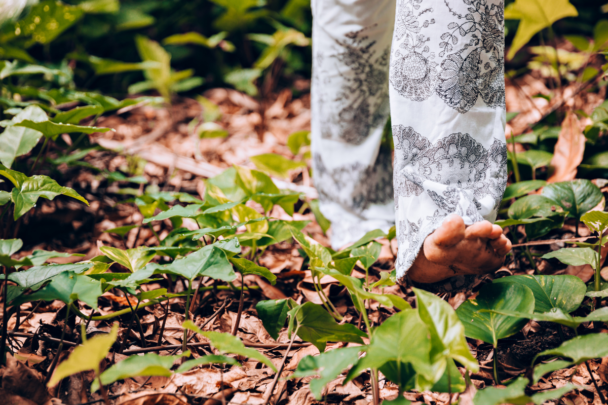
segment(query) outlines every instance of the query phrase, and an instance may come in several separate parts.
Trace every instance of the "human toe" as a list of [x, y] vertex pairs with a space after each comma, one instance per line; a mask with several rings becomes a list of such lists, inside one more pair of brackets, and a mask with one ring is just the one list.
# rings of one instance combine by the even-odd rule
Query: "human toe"
[[486, 221], [482, 221], [474, 224], [466, 228], [465, 235], [465, 239], [469, 239], [490, 238], [490, 234], [491, 236], [493, 231], [493, 226], [490, 222]]
[[440, 247], [451, 246], [461, 241], [464, 237], [466, 228], [463, 219], [457, 215], [452, 215], [445, 219], [441, 226], [432, 234], [430, 236], [433, 243]]

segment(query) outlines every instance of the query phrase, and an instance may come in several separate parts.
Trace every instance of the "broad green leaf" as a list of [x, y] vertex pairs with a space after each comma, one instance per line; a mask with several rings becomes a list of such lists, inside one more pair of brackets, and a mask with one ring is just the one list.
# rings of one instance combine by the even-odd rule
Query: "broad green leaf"
[[553, 154], [545, 151], [537, 150], [529, 150], [524, 152], [520, 152], [516, 154], [516, 157], [518, 164], [522, 164], [530, 166], [533, 171], [541, 167], [549, 166], [553, 157]]
[[47, 301], [60, 300], [67, 304], [69, 304], [77, 300], [84, 302], [92, 308], [98, 308], [97, 300], [102, 293], [100, 282], [92, 279], [84, 275], [78, 275], [72, 272], [65, 272], [54, 277], [48, 285], [37, 291], [29, 295], [22, 297], [24, 302], [30, 302], [40, 300]]
[[255, 84], [256, 81], [261, 77], [262, 73], [262, 69], [236, 69], [224, 76], [224, 81], [234, 86], [237, 90], [242, 91], [249, 95], [253, 97], [258, 94], [258, 90]]
[[326, 385], [334, 380], [346, 369], [357, 363], [359, 354], [362, 348], [358, 347], [348, 347], [346, 348], [339, 348], [314, 356], [309, 355], [300, 360], [296, 369], [290, 378], [301, 378], [315, 376], [310, 382], [310, 389], [317, 400], [321, 400], [323, 391]]
[[287, 29], [281, 28], [276, 30], [273, 35], [261, 34], [249, 34], [248, 37], [252, 40], [266, 44], [267, 46], [253, 66], [256, 68], [261, 69], [268, 69], [277, 58], [281, 57], [286, 48], [292, 45], [299, 46], [308, 46], [310, 43], [310, 39], [306, 37], [303, 33], [292, 28]]
[[135, 39], [138, 52], [143, 61], [150, 62], [148, 61], [157, 62], [157, 67], [147, 69], [143, 72], [145, 76], [165, 99], [169, 99], [171, 92], [170, 88], [172, 83], [170, 61], [171, 57], [169, 53], [164, 50], [161, 45], [154, 41], [142, 36], [138, 35]]
[[171, 35], [163, 40], [163, 44], [168, 45], [178, 45], [191, 44], [200, 45], [209, 48], [214, 48], [226, 37], [227, 33], [225, 32], [221, 32], [209, 38], [206, 37], [197, 32], [187, 32], [189, 33]]
[[287, 145], [294, 156], [299, 154], [302, 148], [303, 147], [311, 145], [310, 131], [300, 131], [290, 134], [287, 140]]
[[338, 252], [333, 254], [332, 257], [335, 259], [340, 259], [344, 258], [349, 257], [352, 250], [364, 245], [366, 245], [375, 240], [381, 238], [386, 238], [387, 236], [385, 232], [380, 229], [376, 229], [366, 233], [366, 234], [357, 241], [347, 248]]
[[587, 264], [591, 265], [594, 269], [597, 268], [597, 253], [590, 248], [564, 248], [544, 255], [542, 258], [547, 259], [553, 258], [557, 259], [563, 263], [569, 265], [578, 266]]
[[532, 363], [533, 365], [539, 357], [546, 356], [557, 356], [570, 359], [575, 365], [591, 359], [604, 357], [608, 355], [608, 334], [598, 333], [600, 334], [590, 334], [576, 337], [563, 343], [557, 348], [544, 351], [536, 355]]
[[563, 210], [559, 204], [546, 196], [538, 195], [529, 195], [521, 198], [511, 205], [508, 211], [509, 217], [516, 220], [527, 219], [534, 217], [539, 217], [546, 218], [563, 212]]
[[167, 271], [173, 274], [181, 275], [189, 280], [193, 280], [197, 277], [201, 276], [205, 276], [229, 282], [235, 279], [236, 275], [230, 262], [225, 252], [214, 244], [206, 246], [191, 254], [183, 258], [176, 260], [166, 267]]
[[534, 320], [538, 322], [552, 322], [575, 329], [582, 323], [595, 321], [604, 322], [608, 322], [608, 307], [604, 307], [593, 312], [586, 317], [573, 317], [558, 308], [553, 309], [548, 312], [542, 313], [525, 314], [525, 313], [510, 311], [493, 311], [503, 315], [525, 318]]
[[525, 181], [512, 184], [507, 187], [503, 196], [503, 200], [506, 200], [519, 197], [525, 195], [529, 193], [537, 190], [547, 184], [546, 181], [540, 180], [533, 180], [529, 181]]
[[78, 4], [78, 7], [87, 13], [92, 14], [115, 13], [119, 11], [120, 7], [119, 0], [86, 0]]
[[549, 221], [549, 219], [547, 218], [535, 218], [521, 219], [517, 219], [507, 218], [509, 219], [495, 221], [495, 224], [501, 226], [503, 229], [509, 226], [522, 225], [526, 225], [544, 221]]
[[298, 307], [294, 317], [298, 326], [297, 331], [297, 335], [304, 341], [312, 343], [321, 352], [325, 352], [326, 342], [350, 342], [364, 344], [361, 338], [367, 335], [352, 324], [338, 324], [330, 314], [321, 306], [310, 302], [308, 302]]
[[31, 262], [33, 266], [39, 266], [43, 264], [50, 259], [54, 258], [81, 257], [85, 254], [73, 254], [54, 251], [34, 250], [31, 255], [27, 257]]
[[287, 318], [287, 314], [290, 308], [290, 303], [288, 299], [282, 299], [278, 300], [269, 300], [259, 301], [256, 306], [256, 311], [266, 330], [273, 339], [277, 340], [279, 336], [279, 332], [283, 327]]
[[276, 282], [276, 276], [272, 273], [266, 268], [260, 266], [253, 262], [243, 258], [232, 257], [228, 260], [234, 265], [238, 272], [244, 275], [252, 274], [260, 276], [266, 278], [273, 286]]
[[347, 382], [351, 380], [367, 369], [378, 369], [393, 383], [400, 385], [402, 389], [407, 390], [414, 388], [424, 390], [432, 387], [420, 386], [415, 381], [415, 373], [425, 376], [427, 381], [432, 378], [432, 373], [430, 359], [431, 342], [427, 326], [420, 318], [417, 310], [407, 309], [392, 316], [382, 323], [375, 331], [364, 357], [360, 359], [358, 363], [352, 367], [346, 378]]
[[124, 7], [129, 5], [124, 3], [121, 12], [116, 17], [116, 30], [121, 31], [139, 29], [153, 25], [156, 21], [154, 17], [137, 8], [135, 8], [139, 5], [133, 4], [134, 7]]
[[219, 120], [222, 116], [221, 110], [218, 105], [214, 103], [210, 100], [202, 96], [197, 96], [196, 99], [200, 104], [203, 109], [203, 116], [204, 122], [213, 122]]
[[534, 35], [545, 28], [549, 27], [556, 21], [566, 17], [574, 17], [578, 15], [576, 8], [567, 0], [517, 0], [505, 8], [504, 19], [519, 19], [520, 21], [518, 29], [507, 56], [508, 59], [512, 59], [516, 52], [529, 42]]
[[570, 361], [560, 360], [554, 360], [554, 361], [547, 363], [540, 364], [534, 368], [533, 375], [533, 383], [535, 384], [546, 374], [554, 371], [563, 369], [571, 366], [574, 364]]
[[6, 177], [16, 188], [20, 188], [23, 184], [28, 178], [26, 175], [20, 172], [12, 170], [0, 164], [0, 176]]
[[566, 313], [574, 312], [581, 304], [586, 292], [586, 286], [578, 277], [569, 275], [555, 275], [551, 276], [537, 275], [522, 275], [518, 276], [505, 277], [494, 281], [494, 283], [514, 283], [523, 285], [527, 287], [533, 292], [535, 300], [535, 307], [534, 312], [544, 313], [549, 311], [557, 307]]
[[248, 222], [246, 228], [248, 232], [265, 234], [269, 230], [268, 220], [255, 221], [251, 221], [263, 217], [263, 215], [259, 213], [254, 209], [250, 207], [241, 204], [234, 207], [233, 210], [234, 213], [240, 222]]
[[[47, 199], [52, 200], [59, 195], [63, 195], [71, 197], [89, 205], [86, 199], [72, 189], [67, 187], [62, 187], [54, 180], [46, 176], [36, 175], [24, 179], [21, 185], [14, 187], [11, 194], [15, 205], [14, 214], [15, 221], [31, 209], [35, 207], [38, 199], [42, 197]], [[0, 175], [5, 175], [6, 170], [0, 170]]]
[[134, 71], [140, 71], [148, 69], [153, 69], [159, 67], [159, 63], [152, 61], [147, 61], [136, 63], [130, 63], [109, 59], [102, 58], [91, 55], [78, 55], [77, 59], [90, 64], [96, 75], [100, 75], [111, 74]]
[[[91, 268], [92, 264], [90, 263], [78, 263], [74, 264], [64, 264], [54, 265], [36, 266], [24, 271], [20, 271], [12, 273], [8, 276], [8, 279], [16, 283], [23, 288], [31, 288], [44, 282], [64, 272], [72, 272], [76, 274], [82, 273]], [[0, 279], [4, 278], [2, 274]]]
[[178, 373], [184, 373], [190, 370], [195, 367], [210, 364], [226, 364], [239, 367], [241, 366], [234, 358], [222, 355], [206, 355], [195, 359], [189, 360], [183, 363], [175, 372]]
[[526, 319], [513, 317], [486, 312], [480, 310], [502, 310], [532, 313], [534, 309], [534, 295], [528, 287], [517, 284], [494, 283], [483, 285], [476, 299], [468, 300], [457, 309], [456, 313], [465, 327], [465, 335], [470, 338], [479, 339], [496, 347], [498, 339], [506, 338], [518, 332], [527, 323]]
[[33, 65], [17, 61], [9, 62], [11, 61], [6, 61], [0, 67], [0, 80], [4, 79], [11, 76], [30, 75], [36, 75], [40, 74], [50, 76], [66, 76], [65, 72], [58, 69], [52, 69], [45, 66], [37, 65]]
[[215, 19], [213, 26], [217, 29], [223, 31], [231, 31], [241, 30], [248, 27], [259, 18], [267, 15], [268, 10], [249, 10], [254, 7], [258, 8], [266, 3], [259, 0], [212, 0], [212, 2], [225, 8], [225, 12]]
[[394, 270], [390, 272], [391, 273], [385, 271], [381, 272], [380, 273], [380, 280], [377, 281], [371, 285], [371, 288], [376, 288], [380, 287], [393, 286], [397, 284], [397, 281], [396, 270]]
[[314, 215], [317, 222], [321, 227], [324, 233], [326, 233], [330, 227], [331, 223], [322, 213], [319, 206], [319, 202], [318, 199], [313, 200], [309, 201], [309, 205]]
[[602, 233], [602, 235], [607, 228], [608, 230], [608, 213], [601, 211], [590, 211], [581, 216], [580, 220], [593, 232]]
[[144, 219], [142, 223], [146, 224], [153, 221], [158, 221], [170, 218], [178, 217], [183, 218], [192, 218], [199, 214], [199, 210], [202, 206], [202, 204], [191, 204], [186, 206], [176, 205], [172, 207], [167, 211], [163, 211], [157, 215], [153, 217]]
[[77, 125], [84, 119], [91, 116], [96, 115], [101, 115], [104, 111], [103, 107], [96, 105], [92, 106], [85, 106], [74, 108], [70, 110], [63, 112], [58, 113], [52, 120], [53, 122], [58, 123], [70, 124]]
[[379, 242], [373, 241], [367, 245], [358, 247], [351, 250], [351, 256], [356, 256], [361, 258], [359, 260], [363, 266], [366, 270], [370, 268], [378, 259], [381, 253], [382, 246]]
[[240, 339], [227, 333], [213, 332], [207, 332], [203, 331], [192, 322], [188, 320], [183, 323], [183, 327], [194, 332], [202, 335], [208, 339], [213, 347], [217, 349], [222, 354], [234, 354], [250, 358], [257, 360], [271, 368], [273, 371], [277, 372], [276, 368], [269, 358], [263, 355], [255, 349], [247, 348]]
[[[3, 131], [0, 135], [0, 162], [10, 169], [16, 157], [29, 153], [35, 147], [42, 136], [42, 132], [27, 128], [14, 126], [10, 126]], [[11, 122], [18, 123], [27, 120], [38, 122], [49, 120], [47, 115], [39, 106], [28, 106], [13, 118]]]
[[379, 294], [366, 291], [362, 286], [363, 284], [362, 280], [357, 278], [345, 275], [334, 269], [317, 269], [339, 281], [342, 285], [346, 287], [353, 296], [353, 300], [359, 312], [365, 311], [364, 304], [364, 300], [368, 299], [372, 299], [389, 308], [396, 307], [401, 310], [412, 308], [404, 299], [396, 295], [390, 294]]
[[562, 207], [569, 217], [575, 218], [578, 220], [581, 216], [595, 207], [600, 203], [603, 197], [602, 193], [598, 187], [588, 180], [584, 179], [579, 179], [565, 182], [552, 183], [543, 188], [542, 195], [547, 197], [553, 200]]
[[311, 221], [293, 221], [277, 220], [275, 221], [269, 221], [269, 228], [267, 234], [272, 238], [263, 238], [257, 241], [258, 247], [259, 247], [282, 242], [288, 240], [292, 238], [291, 229], [294, 228], [300, 231]]
[[291, 160], [281, 155], [269, 153], [267, 154], [263, 154], [250, 157], [251, 160], [259, 170], [278, 177], [286, 179], [288, 178], [291, 171], [307, 166], [305, 162]]
[[[434, 383], [430, 391], [435, 392], [445, 393], [450, 392], [464, 392], [466, 388], [466, 384], [458, 368], [455, 363], [453, 359], [447, 359], [447, 366], [443, 374], [439, 380]], [[450, 373], [448, 379], [448, 372]]]
[[361, 257], [356, 256], [354, 257], [350, 257], [342, 259], [337, 259], [333, 261], [333, 267], [341, 273], [348, 276], [352, 274], [354, 267]]
[[296, 229], [291, 229], [292, 236], [300, 245], [310, 259], [310, 267], [314, 269], [318, 267], [326, 267], [332, 259], [331, 254], [327, 249], [311, 238], [305, 235], [300, 231]]
[[22, 127], [29, 128], [33, 130], [41, 132], [46, 137], [56, 140], [58, 136], [64, 133], [82, 133], [89, 134], [103, 132], [113, 131], [113, 129], [109, 128], [96, 127], [57, 123], [50, 121], [45, 121], [37, 122], [27, 119], [13, 125], [16, 127]]
[[526, 395], [525, 389], [530, 381], [524, 377], [519, 377], [505, 388], [491, 387], [486, 388], [477, 392], [473, 400], [474, 405], [499, 405], [503, 404], [522, 405], [527, 405], [531, 403], [539, 405], [551, 400], [557, 400], [567, 393], [575, 389], [580, 388], [572, 384], [567, 384], [557, 389], [535, 394], [531, 396]]
[[10, 256], [12, 255], [21, 249], [23, 245], [23, 241], [20, 239], [3, 239], [5, 240], [0, 239], [0, 254]]
[[142, 246], [133, 249], [123, 250], [108, 246], [101, 246], [99, 250], [114, 261], [122, 265], [127, 268], [132, 272], [136, 272], [144, 267], [153, 259], [156, 254], [154, 250]]
[[12, 198], [10, 193], [6, 191], [0, 190], [0, 206], [4, 205], [9, 202], [13, 200], [10, 199]]
[[426, 325], [430, 334], [431, 346], [430, 359], [434, 366], [436, 374], [433, 382], [445, 372], [448, 359], [452, 359], [457, 361], [469, 370], [476, 372], [479, 368], [478, 361], [471, 355], [465, 336], [465, 329], [452, 307], [445, 301], [430, 293], [414, 288], [417, 301], [417, 306], [420, 318]]
[[0, 265], [10, 268], [14, 267], [17, 268], [24, 266], [31, 266], [32, 262], [27, 258], [19, 259], [12, 259], [9, 255], [1, 254], [0, 252]]
[[240, 166], [235, 166], [236, 174], [236, 184], [249, 196], [256, 194], [280, 194], [280, 191], [269, 176], [259, 171], [253, 170]]
[[[174, 373], [170, 370], [175, 361], [183, 357], [190, 352], [187, 352], [183, 354], [175, 356], [162, 356], [155, 353], [147, 353], [143, 355], [133, 355], [111, 366], [100, 375], [101, 383], [106, 386], [120, 380], [140, 376], [157, 376], [170, 377]], [[91, 392], [96, 392], [99, 388], [99, 380], [95, 379], [91, 386]]]
[[268, 212], [272, 209], [274, 205], [278, 205], [282, 207], [288, 215], [293, 216], [294, 212], [294, 206], [300, 199], [300, 193], [284, 191], [278, 194], [273, 194], [259, 193], [252, 196], [251, 197], [252, 200], [261, 204], [265, 211]]
[[110, 229], [102, 231], [105, 233], [112, 233], [118, 235], [122, 237], [126, 236], [132, 229], [138, 228], [138, 225], [126, 225], [128, 226], [124, 226]]
[[538, 239], [548, 233], [552, 230], [556, 229], [560, 229], [563, 227], [565, 220], [565, 215], [561, 213], [547, 218], [543, 221], [536, 221], [529, 223], [525, 225], [525, 231], [527, 239], [530, 240]]
[[115, 323], [110, 333], [97, 335], [89, 339], [81, 345], [76, 347], [70, 355], [68, 359], [59, 365], [56, 369], [47, 385], [50, 387], [54, 387], [63, 379], [71, 375], [85, 371], [92, 370], [99, 376], [99, 367], [100, 363], [107, 355], [110, 349], [116, 340], [118, 332], [118, 323]]

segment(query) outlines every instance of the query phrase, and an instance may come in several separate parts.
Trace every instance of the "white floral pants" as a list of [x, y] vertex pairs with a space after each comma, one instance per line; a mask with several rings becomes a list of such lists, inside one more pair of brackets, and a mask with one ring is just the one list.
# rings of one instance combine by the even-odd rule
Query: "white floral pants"
[[[319, 194], [321, 212], [332, 222], [332, 246], [337, 249], [355, 241], [368, 231], [379, 228], [386, 230], [396, 222], [399, 249], [397, 271], [400, 277], [410, 268], [427, 236], [437, 228], [447, 216], [454, 213], [460, 215], [468, 225], [485, 219], [494, 221], [506, 185], [507, 175], [506, 169], [503, 12], [504, 4], [502, 0], [312, 0], [313, 16], [312, 142], [314, 182]], [[394, 149], [394, 166], [390, 143], [383, 137], [390, 112]]]

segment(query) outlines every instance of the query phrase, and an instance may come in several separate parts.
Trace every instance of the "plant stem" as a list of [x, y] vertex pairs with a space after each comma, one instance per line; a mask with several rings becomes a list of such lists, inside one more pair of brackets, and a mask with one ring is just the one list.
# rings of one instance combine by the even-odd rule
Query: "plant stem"
[[603, 234], [599, 233], [598, 240], [596, 247], [596, 265], [594, 283], [594, 287], [595, 291], [600, 291], [601, 283], [600, 275], [601, 269], [601, 251], [602, 235]]
[[513, 133], [511, 133], [511, 137], [510, 138], [512, 145], [513, 148], [512, 153], [512, 163], [514, 175], [516, 183], [520, 182], [521, 179], [520, 176], [516, 155], [515, 136], [514, 138]]
[[101, 380], [100, 375], [98, 375], [96, 376], [99, 384], [101, 393], [104, 401], [106, 405], [110, 405], [110, 404], [107, 392]]
[[[118, 353], [122, 354], [125, 342], [128, 340], [128, 331], [130, 331], [133, 322], [135, 318], [135, 315], [139, 307], [139, 301], [138, 304], [135, 309], [135, 311], [133, 311], [131, 307], [128, 311], [131, 311], [131, 316], [128, 327], [127, 328], [127, 336], [121, 342], [121, 344], [119, 348]], [[114, 351], [113, 361], [111, 362], [114, 362], [115, 352]]]
[[[189, 310], [190, 298], [192, 290], [192, 280], [189, 280], [187, 292], [187, 295], [185, 309], [185, 321], [189, 319]], [[182, 349], [184, 353], [187, 349], [187, 341], [188, 329], [184, 328], [184, 332], [182, 348]]]
[[525, 253], [532, 266], [534, 270], [535, 274], [538, 274], [538, 270], [536, 264], [532, 255], [530, 251], [528, 246], [526, 246], [525, 249]]
[[47, 138], [46, 136], [42, 146], [30, 171], [30, 176], [33, 175], [39, 160], [42, 154], [42, 153], [45, 149], [49, 140], [48, 136]]
[[162, 344], [162, 340], [166, 323], [169, 313], [168, 314], [169, 305], [169, 301], [168, 299], [165, 308], [165, 314], [160, 331], [159, 332], [159, 337], [157, 342], [157, 346], [159, 346]]
[[273, 393], [279, 378], [283, 370], [288, 356], [291, 350], [291, 348], [296, 337], [299, 327], [297, 327], [293, 333], [288, 347], [283, 357], [282, 362], [277, 372], [269, 390], [264, 405], [268, 405]]
[[372, 394], [373, 405], [378, 405], [379, 403], [379, 396], [378, 377], [378, 373], [377, 369], [371, 369], [370, 372], [371, 376]]
[[2, 339], [0, 343], [0, 364], [6, 365], [6, 348], [7, 332], [8, 334], [7, 328], [8, 320], [6, 319], [7, 309], [7, 291], [8, 287], [7, 270], [7, 266], [2, 266], [4, 275], [4, 282], [2, 294], [3, 308], [3, 312]]
[[451, 387], [452, 381], [451, 383], [450, 365], [449, 361], [448, 359], [448, 364], [446, 368], [448, 383], [448, 387], [449, 401], [448, 405], [451, 405], [452, 403], [452, 385]]
[[244, 293], [243, 289], [244, 283], [244, 277], [242, 273], [241, 274], [241, 291], [239, 300], [239, 304], [237, 313], [237, 317], [234, 326], [233, 325], [232, 335], [235, 336], [237, 335], [238, 329], [240, 325], [240, 321], [242, 313], [244, 302]]
[[493, 349], [494, 353], [493, 354], [493, 375], [495, 382], [496, 385], [501, 385], [501, 382], [498, 375], [498, 367], [497, 350], [495, 346]]
[[592, 372], [589, 365], [587, 360], [586, 359], [585, 364], [585, 365], [596, 390], [601, 400], [602, 404], [606, 405], [607, 404], [606, 399], [600, 389], [595, 379], [592, 374]]
[[45, 387], [52, 375], [57, 364], [58, 360], [63, 348], [63, 343], [70, 313], [71, 303], [66, 306], [66, 315], [63, 328], [62, 327], [62, 332], [59, 345], [56, 356], [53, 359], [52, 363], [50, 367], [47, 375], [44, 382]]
[[[127, 297], [126, 296], [129, 307], [133, 313], [133, 315], [137, 323], [139, 331], [140, 331], [140, 340], [143, 348], [145, 348], [146, 347], [145, 338], [142, 326], [139, 318], [136, 312], [133, 308], [129, 298]], [[136, 307], [139, 308], [139, 299]]]

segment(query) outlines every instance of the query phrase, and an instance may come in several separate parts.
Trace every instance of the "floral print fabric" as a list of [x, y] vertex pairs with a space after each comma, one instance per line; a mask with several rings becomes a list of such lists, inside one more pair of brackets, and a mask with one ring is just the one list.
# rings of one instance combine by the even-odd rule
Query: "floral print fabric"
[[[312, 144], [314, 180], [319, 193], [321, 211], [332, 223], [332, 246], [337, 249], [355, 241], [367, 231], [378, 228], [386, 230], [395, 222], [399, 247], [397, 270], [399, 276], [404, 275], [415, 259], [425, 239], [451, 214], [459, 214], [468, 225], [485, 219], [494, 221], [506, 184], [506, 169], [504, 67], [503, 2], [498, 0], [313, 0]], [[390, 113], [394, 148], [394, 166], [389, 143], [384, 142]]]

